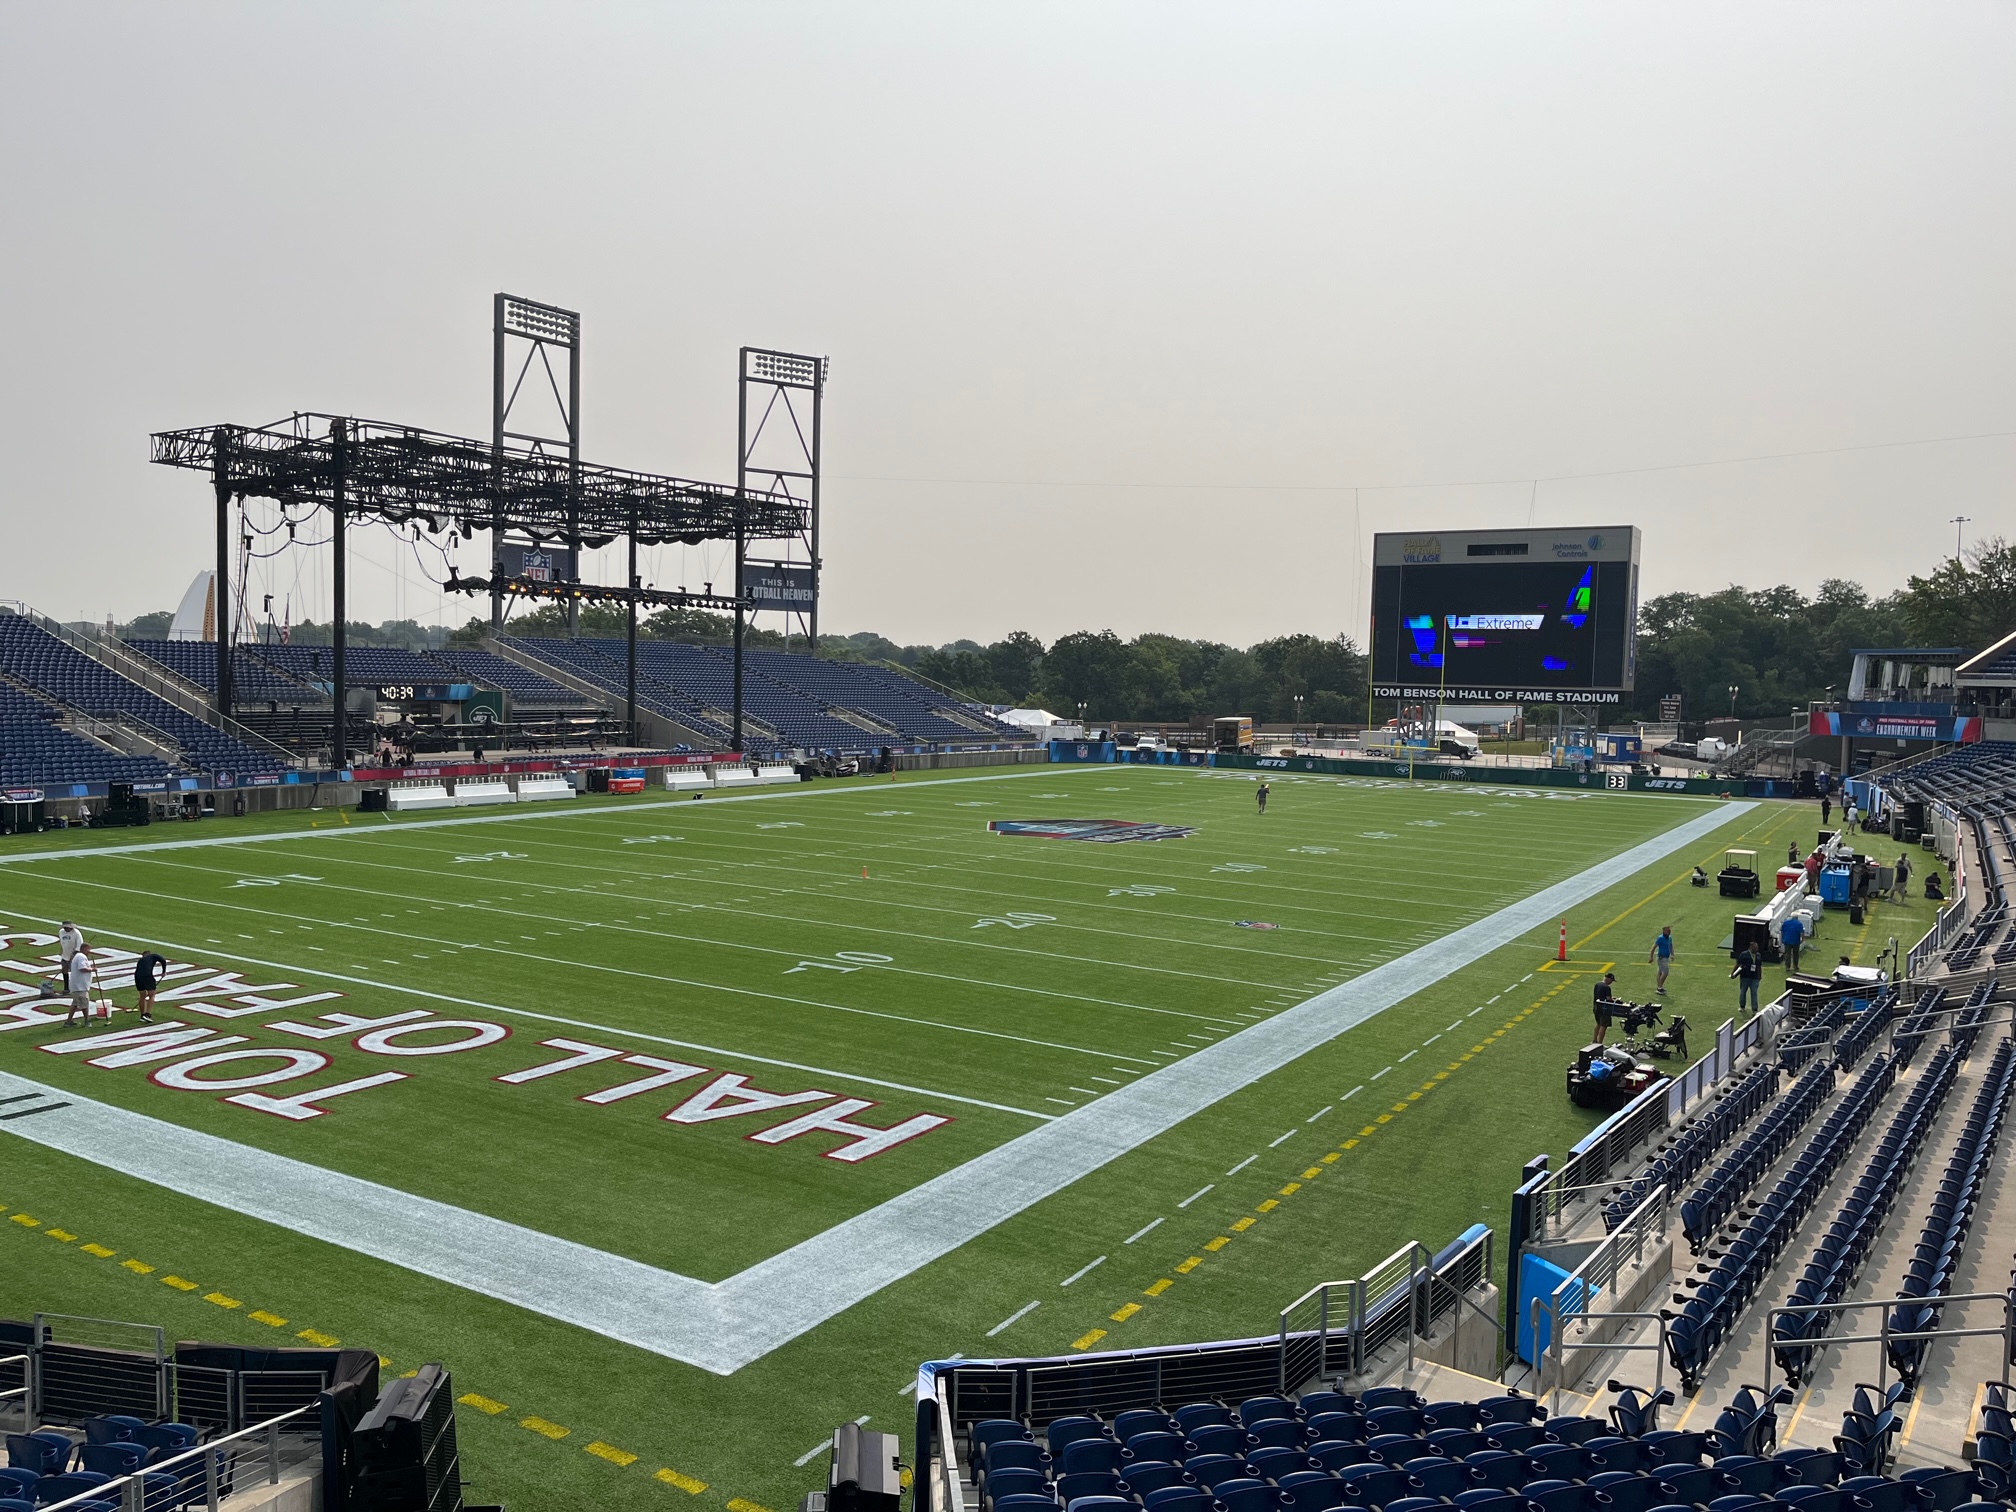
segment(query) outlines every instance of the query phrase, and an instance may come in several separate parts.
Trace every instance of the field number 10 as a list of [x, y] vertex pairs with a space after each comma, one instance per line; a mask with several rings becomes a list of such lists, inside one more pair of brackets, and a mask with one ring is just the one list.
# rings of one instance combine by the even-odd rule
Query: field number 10
[[1055, 922], [1055, 917], [1047, 914], [1027, 912], [1010, 912], [1002, 915], [981, 917], [973, 927], [978, 928], [998, 925], [1016, 929], [1022, 929], [1046, 922]]
[[841, 972], [857, 971], [868, 965], [893, 963], [893, 957], [870, 952], [844, 951], [836, 953], [833, 959], [801, 960], [793, 967], [787, 969], [784, 974], [791, 974], [812, 969], [822, 969]]

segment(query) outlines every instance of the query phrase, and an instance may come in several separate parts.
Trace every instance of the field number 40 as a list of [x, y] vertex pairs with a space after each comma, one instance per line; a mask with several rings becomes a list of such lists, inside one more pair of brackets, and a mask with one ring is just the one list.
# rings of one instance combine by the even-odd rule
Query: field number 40
[[975, 922], [974, 928], [979, 928], [998, 925], [1016, 929], [1022, 929], [1046, 922], [1055, 922], [1054, 916], [1041, 913], [1021, 912], [1010, 912], [1002, 915], [982, 917]]
[[787, 969], [783, 974], [791, 974], [812, 969], [822, 969], [841, 972], [856, 971], [867, 965], [888, 964], [894, 960], [891, 956], [868, 952], [845, 951], [837, 953], [833, 959], [801, 960], [793, 967]]

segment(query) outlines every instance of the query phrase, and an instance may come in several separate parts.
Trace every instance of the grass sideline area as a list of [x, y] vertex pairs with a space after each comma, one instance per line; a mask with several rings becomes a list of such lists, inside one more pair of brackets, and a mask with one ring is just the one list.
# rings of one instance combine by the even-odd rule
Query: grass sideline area
[[[333, 1097], [319, 1117], [277, 1118], [190, 1085], [253, 1060], [161, 1077], [173, 1055], [105, 1067], [57, 1049], [85, 1035], [33, 1026], [0, 1034], [0, 1072], [708, 1280], [729, 1275], [1070, 1111], [1702, 814], [1732, 814], [1711, 836], [1601, 892], [1569, 917], [1571, 962], [1554, 963], [1557, 923], [1533, 928], [727, 1376], [719, 1375], [18, 1138], [0, 1169], [0, 1313], [60, 1312], [167, 1324], [177, 1338], [374, 1345], [396, 1374], [438, 1358], [455, 1370], [472, 1495], [523, 1511], [612, 1502], [784, 1510], [820, 1481], [825, 1435], [850, 1417], [908, 1437], [912, 1368], [922, 1358], [1055, 1353], [1270, 1333], [1277, 1309], [1316, 1281], [1352, 1276], [1410, 1237], [1438, 1245], [1475, 1220], [1499, 1227], [1520, 1164], [1539, 1151], [1561, 1152], [1596, 1122], [1562, 1094], [1562, 1069], [1589, 1034], [1589, 974], [1615, 962], [1621, 997], [1651, 996], [1650, 939], [1670, 922], [1680, 946], [1670, 999], [1704, 1050], [1737, 998], [1719, 949], [1736, 905], [1685, 881], [1733, 843], [1756, 848], [1762, 870], [1817, 827], [1817, 806], [1350, 779], [1277, 778], [1263, 817], [1251, 775], [1163, 768], [1051, 767], [983, 777], [918, 773], [703, 800], [580, 799], [559, 811], [384, 818], [295, 811], [207, 825], [15, 838], [0, 844], [0, 908], [11, 931], [74, 916], [97, 944], [158, 943], [216, 1018], [162, 1001], [156, 1017], [210, 1033], [168, 1051], [308, 1049], [329, 1059], [303, 1086], [400, 1073], [404, 1079]], [[814, 1130], [770, 1144], [747, 1137], [825, 1106], [811, 1091], [862, 1102], [861, 1125], [946, 1118], [865, 1161], [837, 1160], [854, 1136]], [[1808, 960], [1866, 959], [1929, 926], [1933, 905], [1915, 901], [1827, 919]], [[990, 819], [1125, 819], [1195, 829], [1188, 838], [1103, 845], [987, 833]], [[412, 1055], [484, 1035], [409, 1019], [368, 1050], [365, 1030], [317, 1039], [279, 1028], [422, 1012], [511, 1031], [466, 1049]], [[571, 1054], [539, 1044], [558, 1037], [618, 1054], [528, 1081], [498, 1081]], [[583, 1100], [656, 1074], [668, 1080], [600, 1103]], [[0, 967], [53, 949], [10, 941]]]

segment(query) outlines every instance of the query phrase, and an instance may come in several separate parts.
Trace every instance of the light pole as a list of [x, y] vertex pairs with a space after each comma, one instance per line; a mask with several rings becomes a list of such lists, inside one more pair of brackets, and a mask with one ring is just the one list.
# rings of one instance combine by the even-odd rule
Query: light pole
[[1956, 542], [1955, 557], [1956, 561], [1960, 560], [1962, 549], [1963, 524], [1971, 522], [1971, 517], [1961, 516], [1955, 516], [1950, 522], [1956, 524]]
[[1298, 742], [1300, 741], [1300, 724], [1305, 695], [1293, 695], [1293, 702], [1295, 706], [1295, 722], [1296, 726], [1295, 737]]
[[1731, 684], [1728, 688], [1730, 703], [1730, 715], [1733, 720], [1735, 716], [1737, 699], [1741, 685]]

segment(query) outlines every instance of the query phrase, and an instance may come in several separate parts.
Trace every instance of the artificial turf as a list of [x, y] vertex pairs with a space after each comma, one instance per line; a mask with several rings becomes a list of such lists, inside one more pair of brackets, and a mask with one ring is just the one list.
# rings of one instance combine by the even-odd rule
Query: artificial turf
[[[36, 1026], [0, 1034], [0, 1070], [706, 1280], [723, 1278], [1138, 1077], [1711, 809], [1699, 799], [1344, 780], [1277, 780], [1264, 817], [1243, 776], [1124, 766], [825, 784], [731, 801], [580, 800], [557, 812], [455, 825], [295, 812], [227, 825], [11, 840], [0, 854], [0, 914], [14, 931], [75, 917], [93, 940], [240, 974], [202, 999], [340, 997], [226, 1019], [178, 1015], [256, 1048], [305, 1043], [269, 1023], [415, 1012], [509, 1028], [510, 1037], [464, 1052], [396, 1059], [353, 1047], [354, 1034], [309, 1042], [332, 1060], [309, 1087], [396, 1069], [408, 1079], [332, 1100], [325, 1116], [294, 1123], [150, 1080], [165, 1062], [106, 1068], [45, 1050], [83, 1035]], [[1557, 963], [1552, 925], [1481, 958], [732, 1374], [722, 1377], [16, 1138], [0, 1145], [0, 1315], [52, 1312], [165, 1323], [172, 1337], [370, 1345], [398, 1372], [438, 1358], [455, 1370], [471, 1494], [522, 1509], [697, 1502], [783, 1509], [820, 1482], [821, 1460], [795, 1465], [841, 1420], [905, 1432], [912, 1369], [921, 1358], [1059, 1353], [1271, 1332], [1277, 1310], [1316, 1281], [1349, 1278], [1410, 1238], [1436, 1246], [1476, 1220], [1499, 1225], [1520, 1164], [1539, 1151], [1560, 1152], [1594, 1122], [1562, 1096], [1562, 1067], [1588, 1035], [1588, 972], [1617, 962], [1621, 997], [1650, 995], [1650, 937], [1671, 922], [1681, 946], [1670, 1003], [1693, 1021], [1697, 1054], [1736, 1004], [1720, 942], [1735, 907], [1685, 883], [1689, 867], [1741, 842], [1770, 859], [1813, 827], [1807, 806], [1767, 803], [1736, 812], [1710, 840], [1613, 886], [1569, 918], [1571, 961]], [[822, 1092], [874, 1102], [858, 1121], [950, 1120], [859, 1164], [829, 1132], [769, 1145], [748, 1139], [818, 1101], [681, 1125], [662, 1116], [722, 1072], [774, 1093]], [[516, 1085], [494, 1079], [554, 1059], [553, 1037], [704, 1067], [706, 1073], [600, 1105], [581, 1100], [653, 1069], [603, 1063]], [[1106, 845], [989, 834], [988, 819], [1116, 818], [1195, 828], [1188, 838]], [[1812, 950], [1864, 958], [1929, 923], [1930, 904], [1883, 905], [1857, 930], [1831, 921]], [[13, 940], [0, 966], [50, 949]], [[198, 836], [227, 845], [132, 850]], [[419, 1030], [409, 1048], [472, 1033]]]

